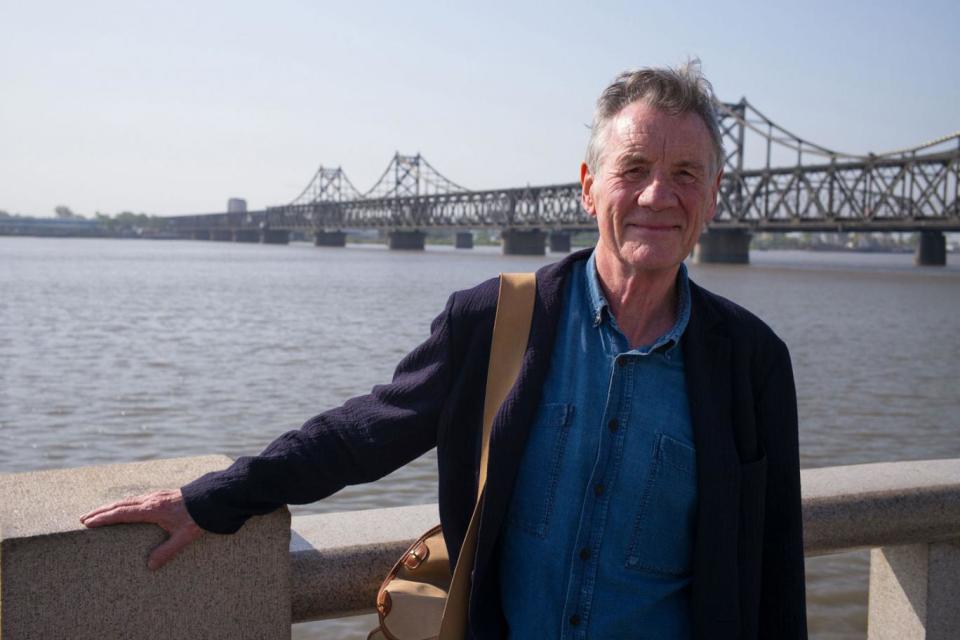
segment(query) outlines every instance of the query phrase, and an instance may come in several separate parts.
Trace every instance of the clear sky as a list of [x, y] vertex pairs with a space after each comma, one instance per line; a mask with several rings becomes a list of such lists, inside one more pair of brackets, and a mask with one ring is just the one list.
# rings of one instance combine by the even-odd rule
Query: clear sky
[[245, 197], [252, 209], [287, 202], [299, 194], [319, 165], [342, 166], [361, 191], [371, 186], [395, 152], [420, 153], [452, 180], [475, 189], [576, 181], [595, 97], [610, 79], [626, 67], [674, 64], [698, 55], [720, 98], [733, 102], [744, 96], [778, 123], [813, 142], [851, 153], [906, 147], [960, 129], [960, 1], [915, 2], [640, 2], [472, 3], [271, 1], [9, 2], [0, 3], [0, 210], [27, 215], [49, 215], [61, 203], [80, 213], [133, 211], [160, 214], [222, 211], [229, 196]]

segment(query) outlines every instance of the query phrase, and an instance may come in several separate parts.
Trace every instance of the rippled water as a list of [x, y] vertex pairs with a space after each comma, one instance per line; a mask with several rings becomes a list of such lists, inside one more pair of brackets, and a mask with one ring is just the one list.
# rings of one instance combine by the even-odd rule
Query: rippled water
[[[531, 270], [556, 258], [503, 257], [495, 247], [460, 251], [435, 246], [422, 253], [392, 252], [372, 246], [322, 250], [305, 244], [269, 246], [205, 242], [0, 238], [0, 473], [212, 453], [238, 456], [257, 451], [283, 430], [297, 427], [307, 418], [389, 378], [398, 359], [427, 335], [429, 323], [453, 289], [466, 287], [502, 271]], [[890, 460], [960, 457], [960, 332], [960, 269], [955, 255], [947, 268], [914, 268], [909, 255], [754, 252], [750, 267], [691, 265], [691, 276], [700, 283], [743, 304], [768, 321], [792, 349], [798, 390], [802, 466], [808, 467]], [[867, 554], [857, 553], [807, 560], [811, 636], [818, 638], [863, 638], [866, 624]], [[432, 453], [374, 485], [349, 488], [319, 504], [293, 509], [297, 514], [436, 502], [435, 459]], [[353, 619], [294, 626], [295, 638], [363, 638], [370, 621]]]

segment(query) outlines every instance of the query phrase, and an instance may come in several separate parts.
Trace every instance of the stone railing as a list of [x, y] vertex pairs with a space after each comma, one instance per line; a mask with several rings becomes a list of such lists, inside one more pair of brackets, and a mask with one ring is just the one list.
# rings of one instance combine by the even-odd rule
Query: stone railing
[[[438, 521], [436, 504], [292, 518], [285, 509], [252, 520], [235, 536], [206, 535], [158, 573], [146, 570], [147, 552], [163, 538], [163, 531], [152, 525], [130, 525], [89, 530], [79, 525], [78, 514], [120, 497], [183, 484], [198, 475], [230, 464], [224, 456], [193, 458], [6, 475], [0, 476], [0, 638], [289, 638], [291, 623], [371, 612], [376, 588], [385, 572], [413, 539]], [[868, 636], [872, 639], [960, 639], [960, 459], [845, 466], [802, 471], [806, 555], [818, 555], [872, 547]]]

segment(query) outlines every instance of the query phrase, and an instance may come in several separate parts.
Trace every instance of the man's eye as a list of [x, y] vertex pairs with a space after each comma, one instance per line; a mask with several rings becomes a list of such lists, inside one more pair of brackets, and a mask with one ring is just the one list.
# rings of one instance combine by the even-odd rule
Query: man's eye
[[689, 184], [697, 180], [697, 176], [689, 171], [680, 171], [677, 175], [677, 179], [680, 183], [685, 184]]
[[629, 179], [634, 179], [642, 177], [646, 175], [647, 171], [645, 167], [639, 166], [629, 167], [624, 170], [622, 174], [625, 177]]

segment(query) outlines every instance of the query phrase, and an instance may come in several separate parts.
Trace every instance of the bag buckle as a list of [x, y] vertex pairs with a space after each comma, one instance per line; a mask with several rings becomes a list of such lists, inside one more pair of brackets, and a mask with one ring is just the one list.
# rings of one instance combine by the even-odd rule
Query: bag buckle
[[405, 558], [403, 563], [406, 568], [411, 571], [415, 570], [424, 562], [429, 558], [429, 547], [422, 540], [421, 543], [411, 549]]

